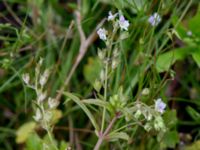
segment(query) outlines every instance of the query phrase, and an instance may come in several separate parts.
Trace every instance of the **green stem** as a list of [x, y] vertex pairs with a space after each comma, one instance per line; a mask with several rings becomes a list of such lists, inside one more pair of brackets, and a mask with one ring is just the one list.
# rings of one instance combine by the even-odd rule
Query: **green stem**
[[[104, 90], [104, 100], [107, 101], [107, 93], [108, 79], [108, 67], [109, 63], [107, 60], [106, 64], [105, 73], [104, 77], [105, 75]], [[116, 33], [118, 29], [119, 28], [114, 28], [114, 30], [109, 43], [110, 45], [109, 44], [108, 49], [107, 53], [108, 51], [107, 55], [107, 57], [109, 60], [111, 56], [112, 46], [113, 40]], [[105, 123], [105, 117], [106, 113], [106, 109], [104, 106], [103, 110], [102, 121], [101, 128], [101, 132], [102, 134], [104, 129]]]
[[57, 146], [56, 146], [54, 141], [53, 140], [52, 136], [49, 130], [49, 129], [46, 130], [48, 134], [48, 136], [55, 150], [58, 150]]
[[[107, 81], [108, 67], [108, 61], [106, 64], [105, 77], [106, 77], [104, 85], [104, 99], [106, 102], [107, 96], [107, 85], [108, 79]], [[103, 133], [105, 123], [105, 119], [106, 109], [104, 106], [103, 110], [102, 121], [101, 129], [101, 133]]]
[[95, 146], [94, 150], [99, 150], [100, 147], [105, 137], [108, 135], [114, 124], [118, 118], [120, 116], [116, 115], [111, 121], [103, 134], [102, 131], [100, 134], [102, 135], [99, 135], [99, 138]]

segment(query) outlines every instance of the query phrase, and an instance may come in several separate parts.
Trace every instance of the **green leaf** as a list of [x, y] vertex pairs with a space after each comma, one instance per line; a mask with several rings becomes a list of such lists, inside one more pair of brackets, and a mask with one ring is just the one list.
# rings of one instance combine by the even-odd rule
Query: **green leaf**
[[20, 144], [25, 142], [32, 132], [34, 132], [35, 126], [36, 128], [36, 123], [34, 122], [29, 122], [24, 124], [17, 130], [16, 135], [16, 143]]
[[61, 141], [60, 146], [60, 150], [66, 150], [66, 149], [69, 145], [70, 144], [64, 141]]
[[118, 140], [119, 139], [127, 140], [128, 142], [129, 138], [129, 137], [127, 133], [123, 132], [113, 132], [115, 133], [110, 133], [108, 136], [109, 140], [114, 141]]
[[173, 64], [178, 60], [182, 60], [187, 56], [190, 54], [192, 54], [196, 49], [196, 47], [185, 47], [181, 48], [177, 48], [170, 51], [164, 53], [158, 56], [156, 64], [156, 68], [158, 72], [161, 72], [168, 71]]
[[200, 6], [195, 16], [188, 21], [188, 23], [189, 29], [193, 32], [191, 33], [198, 35], [196, 36], [200, 36], [200, 30], [199, 26], [200, 22]]
[[169, 110], [171, 111], [166, 111], [163, 116], [164, 121], [166, 125], [169, 129], [175, 127], [178, 121], [177, 116], [176, 110]]
[[89, 59], [88, 57], [88, 61], [86, 65], [84, 66], [83, 71], [84, 76], [87, 81], [93, 85], [95, 80], [99, 77], [100, 72], [102, 68], [102, 66], [99, 59], [97, 57], [95, 58], [90, 57]]
[[102, 107], [104, 107], [108, 108], [109, 103], [99, 99], [86, 99], [81, 101], [84, 103], [89, 104], [90, 104]]
[[78, 105], [79, 105], [89, 118], [91, 122], [96, 130], [99, 130], [99, 127], [93, 115], [92, 114], [82, 101], [76, 96], [71, 93], [67, 92], [63, 92], [63, 94], [71, 99]]
[[200, 113], [198, 112], [193, 108], [189, 106], [186, 108], [186, 109], [189, 114], [193, 120], [197, 121], [195, 122], [200, 122]]
[[26, 150], [37, 150], [35, 149], [39, 150], [42, 149], [43, 142], [42, 141], [39, 136], [35, 133], [33, 134], [31, 134], [28, 138], [26, 142]]
[[192, 56], [194, 60], [200, 69], [200, 48], [198, 49], [193, 53], [192, 52]]
[[167, 131], [163, 138], [163, 143], [167, 146], [165, 147], [171, 148], [175, 148], [176, 145], [179, 141], [179, 136], [177, 132], [175, 131], [169, 131], [168, 133]]

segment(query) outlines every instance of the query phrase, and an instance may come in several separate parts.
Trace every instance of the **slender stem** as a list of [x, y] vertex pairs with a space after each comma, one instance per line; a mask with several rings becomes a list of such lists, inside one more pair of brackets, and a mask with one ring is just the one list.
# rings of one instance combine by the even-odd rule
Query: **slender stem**
[[[104, 88], [104, 100], [107, 101], [107, 94], [108, 80], [108, 70], [109, 60], [111, 56], [112, 47], [112, 43], [115, 35], [118, 29], [119, 28], [114, 28], [114, 30], [109, 43], [111, 44], [108, 46], [107, 58], [108, 60], [106, 62], [105, 72], [104, 77], [105, 77]], [[101, 133], [103, 133], [105, 122], [106, 109], [104, 106], [103, 111], [102, 120], [101, 129]]]
[[103, 142], [103, 138], [101, 137], [100, 137], [97, 142], [95, 146], [94, 150], [99, 150], [100, 147], [102, 142]]
[[118, 115], [116, 115], [111, 121], [103, 134], [99, 133], [102, 135], [99, 135], [99, 138], [95, 146], [94, 150], [99, 150], [100, 147], [104, 139], [109, 133], [112, 128], [113, 125], [116, 121], [118, 117]]
[[[104, 75], [106, 79], [105, 78], [104, 87], [104, 99], [106, 102], [107, 96], [107, 85], [108, 79], [107, 81], [108, 69], [108, 63], [107, 61], [106, 66], [105, 75]], [[104, 106], [103, 110], [102, 121], [101, 129], [101, 133], [103, 133], [105, 123], [105, 119], [106, 109]]]
[[45, 130], [47, 131], [49, 138], [51, 142], [52, 143], [55, 150], [58, 150], [57, 146], [56, 146], [54, 141], [53, 140], [52, 136], [49, 130], [50, 129]]

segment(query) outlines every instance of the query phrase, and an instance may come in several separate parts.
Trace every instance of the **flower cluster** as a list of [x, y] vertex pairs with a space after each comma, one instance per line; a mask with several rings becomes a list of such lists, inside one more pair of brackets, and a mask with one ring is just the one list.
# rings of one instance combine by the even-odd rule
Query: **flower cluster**
[[148, 106], [146, 104], [139, 102], [138, 101], [134, 108], [136, 110], [134, 116], [134, 117], [136, 120], [145, 119], [146, 121], [146, 122], [143, 127], [147, 131], [151, 131], [149, 130], [155, 129], [157, 131], [166, 131], [166, 127], [165, 126], [164, 121], [161, 116], [164, 112], [164, 110], [166, 106], [166, 105], [160, 98], [156, 100], [155, 103], [154, 107]]
[[37, 97], [35, 104], [36, 102], [35, 115], [32, 117], [36, 120], [34, 121], [40, 122], [43, 128], [47, 130], [52, 124], [53, 123], [52, 120], [54, 111], [59, 104], [60, 103], [53, 98], [47, 96], [47, 91], [45, 90], [45, 86], [47, 83], [50, 73], [49, 69], [46, 69], [42, 74], [41, 72], [41, 68], [43, 61], [42, 57], [36, 67], [35, 72], [35, 79], [32, 83], [30, 80], [30, 75], [27, 73], [23, 74], [22, 77], [23, 80], [26, 85], [34, 90], [35, 90]]
[[[127, 32], [129, 25], [130, 25], [128, 20], [126, 20], [124, 16], [121, 14], [119, 14], [119, 19], [116, 19], [116, 18], [118, 15], [118, 13], [112, 14], [111, 10], [109, 13], [109, 15], [107, 19], [108, 21], [112, 21], [113, 23], [114, 28], [120, 27], [121, 29], [122, 30], [126, 30]], [[103, 40], [107, 40], [107, 32], [108, 34], [107, 30], [103, 29], [105, 28], [100, 28], [99, 30], [98, 28], [97, 34], [98, 34], [100, 39]]]
[[[123, 32], [128, 30], [129, 25], [129, 21], [125, 19], [123, 15], [121, 14], [115, 13], [117, 14], [112, 14], [112, 12], [109, 12], [109, 16], [108, 16], [107, 20], [112, 22], [113, 27], [113, 31], [110, 36], [105, 28], [101, 28], [97, 30], [97, 34], [98, 34], [100, 39], [104, 41], [106, 44], [106, 48], [102, 49], [98, 49], [98, 56], [101, 61], [103, 67], [100, 73], [99, 79], [95, 81], [94, 86], [94, 88], [97, 90], [95, 91], [99, 91], [101, 87], [105, 84], [105, 81], [109, 78], [111, 74], [117, 67], [120, 61], [120, 53], [119, 49], [115, 45], [113, 40], [119, 38], [118, 34], [117, 36], [117, 32], [120, 28]], [[119, 18], [116, 17], [119, 16]], [[118, 38], [115, 38], [116, 37]]]

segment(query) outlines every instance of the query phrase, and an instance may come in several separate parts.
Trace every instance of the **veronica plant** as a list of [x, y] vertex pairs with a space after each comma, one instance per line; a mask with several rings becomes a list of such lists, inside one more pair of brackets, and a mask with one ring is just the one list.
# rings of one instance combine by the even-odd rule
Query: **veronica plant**
[[[64, 94], [71, 99], [81, 107], [85, 112], [89, 118], [95, 129], [95, 132], [98, 138], [93, 150], [98, 150], [102, 145], [104, 141], [120, 139], [128, 140], [129, 138], [128, 132], [126, 132], [126, 129], [134, 125], [142, 126], [148, 133], [150, 130], [154, 130], [158, 132], [165, 132], [167, 129], [162, 118], [166, 105], [160, 98], [155, 101], [155, 105], [148, 106], [139, 99], [134, 102], [132, 100], [133, 98], [129, 97], [123, 93], [123, 85], [120, 86], [116, 93], [111, 90], [110, 80], [111, 80], [116, 69], [121, 62], [121, 53], [119, 43], [120, 39], [121, 40], [125, 38], [121, 35], [128, 35], [128, 30], [130, 23], [125, 18], [121, 12], [113, 14], [110, 11], [107, 20], [110, 24], [111, 22], [112, 27], [111, 31], [108, 30], [102, 27], [97, 30], [97, 35], [98, 33], [100, 39], [105, 43], [105, 47], [101, 49], [98, 49], [98, 56], [101, 63], [103, 67], [100, 72], [99, 76], [94, 83], [94, 88], [97, 93], [95, 99], [87, 99], [81, 100], [74, 95], [68, 92], [64, 92]], [[98, 113], [102, 114], [99, 120], [96, 120], [94, 116], [87, 107], [87, 105], [94, 105], [99, 106]], [[151, 91], [147, 88], [141, 92], [141, 95], [148, 95]], [[119, 123], [123, 121], [123, 123]]]
[[[45, 88], [50, 74], [50, 69], [46, 69], [43, 73], [42, 70], [43, 59], [41, 58], [39, 62], [40, 63], [37, 63], [35, 70], [35, 76], [33, 77], [29, 77], [31, 76], [27, 73], [23, 74], [22, 77], [23, 80], [26, 85], [27, 86], [35, 91], [36, 95], [36, 99], [33, 103], [35, 104], [34, 111], [35, 113], [33, 117], [35, 121], [41, 125], [41, 127], [47, 131], [49, 138], [55, 150], [57, 148], [53, 140], [52, 134], [52, 130], [55, 122], [54, 118], [55, 112], [56, 107], [59, 105], [59, 102], [55, 99], [51, 97], [49, 97]], [[44, 143], [45, 147], [47, 148], [48, 146], [49, 145]]]

